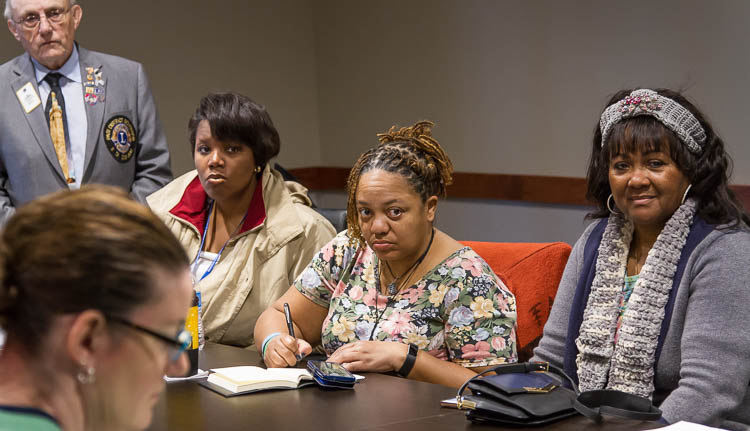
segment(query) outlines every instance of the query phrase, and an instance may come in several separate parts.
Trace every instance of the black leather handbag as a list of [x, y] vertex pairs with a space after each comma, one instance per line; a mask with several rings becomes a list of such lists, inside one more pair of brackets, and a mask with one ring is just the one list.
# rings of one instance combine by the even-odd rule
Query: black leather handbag
[[[458, 408], [467, 411], [467, 418], [476, 423], [489, 423], [518, 426], [537, 426], [547, 424], [580, 413], [596, 421], [604, 414], [646, 421], [657, 420], [661, 417], [661, 411], [654, 407], [648, 399], [616, 391], [606, 390], [585, 392], [579, 395], [577, 385], [560, 369], [547, 363], [519, 363], [501, 365], [488, 369], [465, 382], [459, 390], [456, 399]], [[462, 395], [467, 388], [471, 391], [471, 395]], [[496, 375], [485, 375], [494, 371]]]

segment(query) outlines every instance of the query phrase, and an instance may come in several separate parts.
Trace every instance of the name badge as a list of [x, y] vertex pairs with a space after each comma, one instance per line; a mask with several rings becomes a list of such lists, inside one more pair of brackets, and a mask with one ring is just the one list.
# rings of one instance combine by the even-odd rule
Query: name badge
[[27, 114], [34, 110], [38, 106], [42, 103], [39, 96], [35, 90], [31, 82], [28, 82], [16, 92], [19, 101]]

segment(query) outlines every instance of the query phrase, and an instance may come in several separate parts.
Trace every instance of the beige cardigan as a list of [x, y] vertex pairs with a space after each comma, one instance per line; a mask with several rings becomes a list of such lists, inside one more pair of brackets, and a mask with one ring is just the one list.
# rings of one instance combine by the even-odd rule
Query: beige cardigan
[[[254, 346], [253, 331], [256, 320], [263, 311], [289, 288], [298, 274], [306, 267], [312, 258], [336, 233], [330, 223], [311, 208], [311, 202], [304, 187], [295, 182], [285, 182], [277, 171], [266, 165], [261, 180], [262, 196], [254, 196], [248, 214], [255, 207], [265, 208], [265, 218], [261, 216], [256, 226], [245, 225], [241, 231], [229, 241], [213, 271], [199, 283], [203, 300], [203, 321], [207, 341], [244, 347]], [[198, 180], [196, 170], [181, 176], [147, 198], [148, 205], [161, 218], [182, 244], [191, 260], [197, 255], [203, 230], [197, 220], [190, 220], [172, 213], [177, 205], [192, 205], [203, 215], [205, 210], [196, 206], [196, 195], [205, 200], [205, 194]], [[185, 199], [187, 189], [191, 189], [192, 199]]]

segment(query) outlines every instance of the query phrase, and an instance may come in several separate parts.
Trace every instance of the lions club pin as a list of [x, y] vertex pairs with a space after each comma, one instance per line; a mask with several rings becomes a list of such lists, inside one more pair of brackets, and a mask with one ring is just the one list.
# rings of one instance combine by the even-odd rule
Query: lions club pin
[[130, 119], [122, 115], [118, 115], [111, 118], [106, 124], [104, 130], [104, 139], [111, 155], [120, 163], [125, 163], [131, 159], [135, 152], [135, 146], [137, 142], [137, 137], [135, 129]]
[[102, 76], [101, 65], [98, 69], [90, 66], [85, 68], [86, 76], [86, 80], [83, 84], [84, 88], [84, 101], [88, 104], [92, 106], [99, 102], [104, 102], [104, 95], [105, 81]]

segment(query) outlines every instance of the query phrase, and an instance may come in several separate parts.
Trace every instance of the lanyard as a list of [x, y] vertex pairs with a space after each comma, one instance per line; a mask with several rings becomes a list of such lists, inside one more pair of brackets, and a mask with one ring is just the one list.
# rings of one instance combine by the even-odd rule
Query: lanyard
[[[204, 274], [200, 277], [199, 282], [206, 278], [211, 273], [228, 243], [244, 223], [246, 213], [235, 231], [225, 242], [211, 263], [211, 264]], [[213, 209], [214, 202], [212, 201], [209, 206], [207, 219], [205, 224], [198, 251], [190, 267], [193, 268], [197, 263], [204, 246], [208, 227], [210, 223], [210, 220]]]

